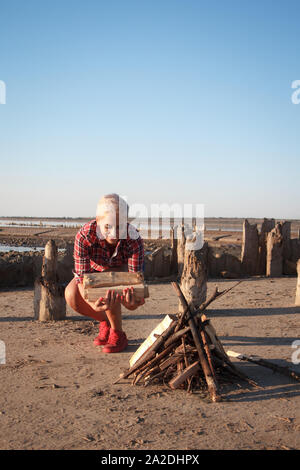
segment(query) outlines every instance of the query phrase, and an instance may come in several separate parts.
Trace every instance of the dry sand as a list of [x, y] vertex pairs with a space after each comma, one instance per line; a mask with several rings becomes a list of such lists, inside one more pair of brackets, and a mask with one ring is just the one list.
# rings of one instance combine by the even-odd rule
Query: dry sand
[[[124, 328], [129, 338], [129, 349], [122, 353], [106, 355], [92, 345], [97, 332], [96, 324], [68, 309], [67, 321], [52, 323], [40, 323], [33, 320], [33, 288], [0, 291], [0, 339], [6, 343], [6, 364], [0, 365], [1, 394], [0, 401], [0, 449], [6, 449], [210, 449], [300, 449], [300, 384], [257, 365], [237, 361], [237, 366], [260, 384], [260, 389], [227, 385], [223, 390], [224, 401], [215, 404], [199, 393], [190, 394], [182, 390], [172, 391], [165, 386], [131, 386], [129, 382], [112, 385], [121, 372], [128, 367], [129, 359], [138, 346], [165, 315], [177, 311], [177, 300], [170, 283], [150, 284], [150, 297], [144, 306], [134, 312], [124, 311]], [[299, 339], [299, 308], [293, 306], [296, 281], [292, 276], [277, 279], [255, 278], [245, 280], [229, 293], [211, 304], [207, 313], [226, 349], [258, 355], [284, 365], [292, 363], [292, 342]], [[234, 285], [236, 281], [209, 280], [209, 294], [216, 284], [222, 289]], [[295, 370], [300, 371], [300, 365], [294, 365]]]

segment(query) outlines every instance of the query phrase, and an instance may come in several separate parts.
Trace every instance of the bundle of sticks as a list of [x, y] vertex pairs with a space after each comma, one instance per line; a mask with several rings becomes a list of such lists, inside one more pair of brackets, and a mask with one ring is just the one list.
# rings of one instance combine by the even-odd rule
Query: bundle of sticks
[[210, 321], [204, 313], [205, 309], [217, 298], [225, 294], [235, 286], [221, 292], [216, 287], [211, 297], [202, 304], [199, 308], [192, 310], [189, 306], [177, 282], [172, 283], [183, 307], [183, 313], [171, 316], [173, 320], [169, 326], [128, 370], [123, 373], [115, 383], [123, 379], [132, 378], [132, 384], [143, 383], [147, 385], [151, 383], [165, 383], [172, 389], [183, 388], [191, 392], [196, 389], [204, 389], [208, 392], [212, 401], [216, 402], [221, 400], [220, 389], [220, 379], [231, 382], [245, 381], [253, 387], [258, 385], [235, 367], [226, 353]]

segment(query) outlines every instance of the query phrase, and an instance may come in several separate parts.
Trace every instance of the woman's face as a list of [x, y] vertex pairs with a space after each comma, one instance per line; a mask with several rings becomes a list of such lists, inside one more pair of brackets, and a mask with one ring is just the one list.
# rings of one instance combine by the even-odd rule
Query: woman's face
[[97, 223], [100, 228], [102, 235], [108, 243], [112, 245], [116, 245], [121, 237], [120, 235], [125, 231], [120, 230], [119, 218], [118, 213], [110, 213], [106, 214], [97, 220]]

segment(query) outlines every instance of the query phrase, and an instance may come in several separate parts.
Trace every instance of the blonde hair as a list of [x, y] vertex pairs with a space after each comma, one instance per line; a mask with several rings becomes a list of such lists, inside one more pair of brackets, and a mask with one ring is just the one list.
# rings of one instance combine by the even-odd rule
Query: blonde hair
[[108, 214], [113, 214], [117, 215], [122, 218], [126, 217], [127, 219], [128, 215], [129, 207], [126, 201], [117, 194], [113, 193], [103, 196], [99, 201], [97, 207], [96, 213], [96, 217], [97, 221], [102, 218]]

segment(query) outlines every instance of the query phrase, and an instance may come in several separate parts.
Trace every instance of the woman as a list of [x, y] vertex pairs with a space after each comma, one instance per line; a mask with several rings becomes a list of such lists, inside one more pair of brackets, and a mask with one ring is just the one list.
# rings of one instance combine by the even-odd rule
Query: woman
[[138, 301], [135, 296], [133, 287], [124, 290], [122, 295], [117, 294], [112, 290], [108, 290], [105, 298], [101, 297], [95, 302], [88, 302], [84, 297], [82, 280], [85, 273], [101, 271], [122, 271], [139, 272], [143, 271], [144, 257], [144, 246], [143, 241], [136, 229], [127, 222], [129, 208], [125, 200], [116, 194], [110, 194], [101, 198], [98, 204], [96, 218], [84, 225], [75, 237], [74, 250], [74, 278], [67, 286], [65, 292], [66, 302], [72, 309], [81, 314], [99, 320], [99, 334], [94, 341], [95, 346], [104, 346], [102, 351], [106, 353], [120, 352], [127, 347], [128, 341], [125, 333], [122, 328], [121, 305], [130, 310], [134, 310], [144, 303], [144, 299]]

